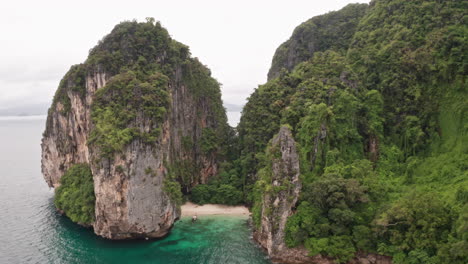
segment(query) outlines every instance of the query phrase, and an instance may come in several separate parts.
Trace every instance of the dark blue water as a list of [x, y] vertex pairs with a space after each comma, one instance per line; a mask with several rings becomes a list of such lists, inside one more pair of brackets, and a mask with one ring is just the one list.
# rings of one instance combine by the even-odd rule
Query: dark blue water
[[53, 191], [47, 187], [40, 172], [40, 141], [45, 122], [44, 118], [23, 118], [19, 120], [0, 118], [0, 263], [168, 263], [201, 264], [242, 263], [263, 264], [270, 263], [263, 252], [250, 240], [251, 233], [245, 217], [200, 217], [199, 223], [193, 224], [186, 218], [176, 223], [169, 236], [161, 240], [149, 241], [109, 241], [96, 236], [91, 230], [76, 225], [56, 212], [53, 205]]

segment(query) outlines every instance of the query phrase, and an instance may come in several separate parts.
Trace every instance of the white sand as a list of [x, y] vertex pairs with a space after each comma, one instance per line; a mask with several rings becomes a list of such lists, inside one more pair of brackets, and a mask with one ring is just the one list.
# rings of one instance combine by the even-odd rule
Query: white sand
[[181, 216], [206, 215], [249, 215], [250, 213], [247, 207], [243, 206], [231, 206], [215, 204], [211, 204], [199, 205], [189, 202], [188, 202], [181, 206]]

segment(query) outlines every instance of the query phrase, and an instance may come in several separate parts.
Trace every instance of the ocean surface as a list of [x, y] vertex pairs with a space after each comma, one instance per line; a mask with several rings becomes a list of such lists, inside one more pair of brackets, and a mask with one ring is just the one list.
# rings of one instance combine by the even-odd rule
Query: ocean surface
[[258, 264], [270, 263], [265, 254], [253, 243], [246, 217], [200, 217], [200, 221], [194, 224], [187, 218], [176, 223], [169, 236], [161, 240], [147, 241], [111, 241], [95, 236], [91, 230], [76, 225], [65, 217], [58, 214], [53, 206], [53, 192], [45, 183], [40, 172], [40, 141], [45, 123], [44, 117], [33, 117], [11, 118], [0, 117], [0, 263], [111, 263], [212, 264], [235, 263]]

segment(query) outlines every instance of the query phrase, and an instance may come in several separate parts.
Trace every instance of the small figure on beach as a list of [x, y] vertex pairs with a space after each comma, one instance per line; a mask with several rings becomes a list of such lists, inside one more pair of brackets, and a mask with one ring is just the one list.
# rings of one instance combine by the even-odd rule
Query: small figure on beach
[[196, 222], [197, 220], [197, 215], [193, 215], [192, 218], [192, 223]]

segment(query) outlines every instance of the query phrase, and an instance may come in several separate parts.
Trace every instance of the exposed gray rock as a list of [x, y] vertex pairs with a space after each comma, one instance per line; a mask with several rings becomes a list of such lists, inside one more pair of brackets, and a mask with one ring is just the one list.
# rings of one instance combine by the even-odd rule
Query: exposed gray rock
[[64, 105], [59, 101], [49, 109], [46, 126], [46, 130], [43, 135], [42, 144], [42, 162], [41, 164], [43, 176], [50, 187], [57, 187], [61, 176], [74, 164], [83, 163], [89, 163], [89, 152], [87, 142], [90, 129], [90, 107], [96, 90], [104, 86], [109, 78], [109, 75], [99, 70], [89, 72], [86, 78], [86, 94], [84, 98], [66, 86], [72, 86], [73, 80], [64, 80], [66, 84], [63, 89], [67, 91], [67, 96], [70, 100], [71, 105], [70, 111], [64, 114]]
[[[299, 156], [296, 148], [296, 144], [291, 132], [287, 126], [282, 126], [278, 134], [273, 138], [268, 151], [272, 157], [271, 172], [271, 182], [266, 183], [273, 188], [277, 187], [280, 191], [266, 191], [262, 198], [262, 202], [261, 225], [259, 229], [254, 231], [254, 238], [267, 252], [272, 261], [280, 263], [295, 264], [304, 264], [308, 263], [321, 264], [332, 264], [337, 263], [331, 258], [322, 255], [310, 256], [308, 250], [302, 246], [294, 248], [288, 248], [285, 244], [284, 240], [287, 218], [293, 213], [293, 209], [298, 199], [301, 188], [299, 164]], [[392, 264], [391, 257], [372, 254], [357, 253], [355, 257], [347, 263], [352, 264]]]
[[284, 241], [286, 221], [288, 217], [292, 214], [292, 210], [296, 203], [301, 189], [301, 183], [299, 177], [300, 173], [299, 166], [299, 157], [297, 152], [296, 145], [289, 127], [282, 126], [279, 132], [272, 140], [270, 151], [273, 158], [271, 166], [271, 182], [265, 183], [273, 187], [281, 190], [277, 191], [267, 191], [262, 198], [262, 206], [261, 227], [255, 234], [256, 240], [265, 248], [272, 259], [281, 259], [281, 256], [287, 248]]
[[[164, 181], [167, 171], [164, 165], [164, 151], [169, 145], [167, 128], [162, 134], [161, 151], [157, 151], [153, 148], [135, 141], [128, 145], [123, 153], [115, 156], [113, 160], [103, 159], [92, 166], [95, 187], [96, 201], [96, 217], [94, 225], [94, 230], [96, 234], [113, 239], [119, 239], [153, 237], [160, 237], [166, 234], [174, 222], [180, 215], [180, 210], [164, 190]], [[92, 152], [91, 157], [100, 156], [99, 151]]]
[[[73, 165], [79, 163], [88, 163], [92, 170], [96, 200], [94, 230], [96, 234], [111, 239], [154, 238], [166, 235], [180, 214], [179, 206], [164, 186], [172, 167], [181, 167], [177, 164], [190, 164], [189, 172], [190, 180], [174, 175], [188, 191], [195, 185], [206, 182], [210, 177], [218, 172], [218, 156], [216, 152], [203, 153], [200, 142], [205, 128], [215, 130], [228, 125], [221, 99], [218, 83], [210, 76], [210, 72], [196, 59], [188, 57], [188, 48], [170, 56], [178, 56], [176, 60], [171, 60], [168, 54], [175, 51], [160, 49], [158, 54], [145, 59], [154, 61], [162, 67], [170, 63], [170, 70], [166, 70], [169, 79], [166, 90], [169, 96], [169, 103], [161, 122], [153, 122], [140, 111], [131, 122], [131, 127], [145, 134], [157, 127], [161, 132], [154, 142], [144, 142], [140, 137], [134, 137], [131, 142], [124, 146], [122, 151], [104, 155], [99, 145], [87, 143], [95, 125], [91, 117], [91, 110], [98, 90], [106, 86], [120, 70], [106, 70], [102, 64], [94, 64], [97, 55], [83, 64], [73, 66], [60, 85], [48, 114], [47, 123], [42, 142], [42, 171], [45, 179], [50, 187], [58, 187], [63, 174]], [[115, 30], [93, 50], [94, 54], [109, 54], [109, 49], [118, 47], [129, 60], [124, 62], [130, 64], [136, 62], [132, 59], [134, 43], [129, 43], [132, 39], [127, 37], [121, 38], [119, 30]], [[170, 49], [170, 47], [161, 44], [174, 42], [159, 24], [154, 25], [134, 22], [124, 22], [120, 26], [126, 29], [142, 27], [161, 35], [155, 44]], [[206, 90], [200, 80], [208, 82], [211, 86]], [[209, 91], [211, 94], [204, 94], [200, 91]], [[183, 140], [190, 142], [188, 147]], [[117, 65], [107, 65], [112, 68]]]

